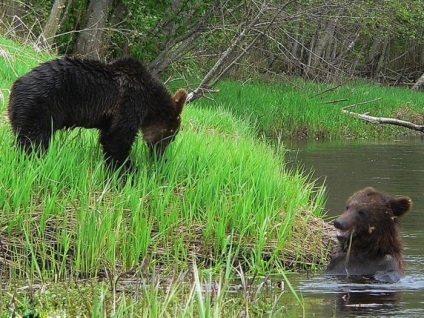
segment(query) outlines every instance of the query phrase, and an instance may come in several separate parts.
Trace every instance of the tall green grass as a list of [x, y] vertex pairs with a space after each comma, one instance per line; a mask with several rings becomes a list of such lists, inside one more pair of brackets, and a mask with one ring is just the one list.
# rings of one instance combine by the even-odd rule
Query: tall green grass
[[[105, 170], [97, 131], [84, 129], [58, 132], [54, 137], [48, 152], [44, 156], [25, 155], [15, 147], [15, 140], [7, 120], [7, 96], [13, 80], [50, 56], [36, 53], [2, 38], [0, 44], [8, 58], [0, 58], [2, 100], [0, 134], [0, 278], [8, 285], [47, 286], [55, 282], [66, 286], [65, 304], [54, 305], [50, 297], [31, 287], [28, 298], [19, 289], [1, 294], [0, 308], [23, 308], [20, 312], [33, 308], [37, 313], [74, 312], [72, 300], [83, 296], [90, 300], [80, 304], [83, 315], [98, 317], [112, 314], [117, 317], [173, 315], [169, 308], [179, 307], [182, 316], [217, 316], [227, 301], [229, 279], [234, 277], [233, 265], [241, 263], [247, 274], [282, 271], [286, 259], [300, 263], [321, 263], [326, 253], [326, 243], [316, 238], [309, 241], [304, 239], [311, 232], [307, 221], [309, 217], [322, 215], [324, 196], [322, 189], [316, 189], [300, 171], [287, 171], [284, 164], [284, 149], [258, 139], [250, 124], [222, 108], [214, 109], [194, 104], [185, 106], [181, 131], [163, 159], [153, 160], [139, 137], [130, 154], [137, 171], [122, 178]], [[163, 277], [158, 268], [174, 269], [178, 276], [187, 271], [194, 275], [188, 288], [177, 279], [164, 293], [152, 279], [143, 284], [144, 275]], [[134, 297], [116, 290], [117, 282], [133, 272], [140, 273], [132, 286], [140, 286], [143, 312], [134, 311], [138, 303]], [[205, 294], [204, 279], [211, 281], [217, 277], [226, 277], [219, 284], [218, 294]], [[109, 285], [93, 284], [91, 292], [80, 285], [80, 280], [103, 276]], [[298, 247], [304, 245], [313, 258], [305, 257]]]
[[[420, 92], [402, 88], [386, 87], [362, 81], [348, 82], [335, 89], [314, 97], [321, 92], [339, 86], [335, 84], [321, 84], [295, 79], [285, 83], [253, 81], [244, 84], [234, 81], [224, 81], [219, 83], [220, 93], [212, 95], [213, 101], [201, 101], [200, 106], [224, 108], [240, 118], [248, 119], [260, 131], [273, 138], [278, 138], [283, 140], [294, 139], [319, 140], [354, 138], [386, 138], [397, 135], [414, 133], [410, 130], [394, 126], [370, 124], [342, 113], [341, 109], [346, 106], [378, 98], [382, 100], [348, 109], [360, 113], [369, 113], [374, 116], [393, 117], [415, 122], [419, 124], [424, 124], [424, 95]], [[325, 103], [343, 99], [347, 100], [335, 103]]]
[[[322, 207], [312, 195], [313, 186], [307, 183], [307, 178], [299, 173], [285, 171], [282, 164], [283, 153], [277, 156], [265, 143], [258, 142], [251, 133], [226, 112], [202, 110], [187, 105], [183, 127], [179, 137], [169, 149], [165, 160], [154, 162], [148, 156], [142, 143], [137, 144], [131, 156], [139, 170], [125, 181], [108, 175], [103, 167], [102, 155], [94, 131], [79, 130], [57, 134], [46, 156], [40, 157], [23, 155], [13, 147], [13, 137], [5, 126], [0, 131], [2, 164], [0, 173], [2, 212], [1, 217], [3, 234], [13, 238], [20, 237], [24, 245], [30, 252], [32, 261], [28, 264], [26, 259], [15, 259], [20, 269], [44, 276], [43, 268], [54, 268], [55, 275], [66, 277], [69, 272], [96, 274], [100, 269], [120, 264], [126, 270], [138, 264], [139, 256], [144, 257], [158, 249], [162, 251], [161, 257], [170, 261], [186, 261], [190, 257], [192, 244], [198, 245], [197, 256], [213, 255], [214, 261], [219, 261], [235, 238], [241, 245], [245, 240], [251, 243], [244, 253], [260, 256], [270, 240], [275, 242], [274, 256], [282, 255], [286, 241], [290, 236], [296, 214], [301, 207], [320, 215]], [[259, 258], [251, 261], [252, 265], [261, 265]]]
[[16, 79], [16, 77], [23, 75], [33, 67], [37, 66], [39, 63], [47, 60], [53, 58], [53, 56], [47, 52], [39, 52], [32, 47], [28, 46], [18, 45], [13, 41], [0, 36], [0, 87], [3, 89], [9, 89], [10, 83]]

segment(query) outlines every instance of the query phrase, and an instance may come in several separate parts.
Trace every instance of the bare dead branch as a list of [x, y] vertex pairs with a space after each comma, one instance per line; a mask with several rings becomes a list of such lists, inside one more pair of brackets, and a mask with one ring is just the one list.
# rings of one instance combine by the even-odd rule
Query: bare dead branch
[[[280, 15], [280, 11], [284, 10], [290, 3], [295, 2], [293, 1], [288, 1], [283, 7], [283, 8], [276, 13], [274, 15], [270, 22], [266, 23], [266, 26], [264, 30], [258, 33], [258, 34], [251, 42], [246, 48], [243, 48], [241, 53], [223, 70], [214, 80], [210, 85], [211, 87], [215, 86], [224, 75], [242, 58], [250, 49], [256, 42], [260, 37], [262, 35], [266, 33], [269, 28], [273, 25], [278, 15]], [[250, 24], [253, 25], [253, 23]]]
[[219, 68], [238, 45], [243, 38], [246, 34], [252, 27], [257, 22], [264, 11], [267, 5], [266, 1], [262, 6], [260, 10], [255, 17], [238, 35], [234, 40], [231, 46], [228, 47], [223, 53], [214, 66], [203, 79], [200, 85], [201, 86], [209, 82]]
[[210, 85], [211, 86], [212, 86], [216, 85], [223, 76], [239, 61], [257, 40], [260, 36], [260, 34], [255, 37], [255, 39], [246, 47], [248, 48], [243, 49], [241, 53], [222, 71], [214, 80]]
[[335, 90], [341, 86], [342, 85], [337, 85], [337, 86], [330, 88], [327, 89], [314, 95], [310, 97], [310, 99], [314, 98], [328, 92]]
[[353, 104], [343, 107], [342, 111], [343, 110], [344, 111], [345, 109], [357, 106], [366, 104], [374, 102], [383, 99], [380, 97], [372, 100], [371, 100], [358, 103]]
[[240, 32], [234, 40], [232, 44], [225, 50], [215, 64], [209, 71], [202, 80], [198, 87], [194, 91], [189, 93], [186, 100], [186, 104], [204, 95], [205, 89], [208, 89], [210, 87], [209, 83], [227, 59], [229, 55], [233, 52], [240, 42], [252, 27], [257, 21], [267, 7], [267, 2], [264, 2], [261, 7], [259, 11], [252, 21]]
[[382, 99], [378, 98], [373, 100], [372, 100], [354, 104], [342, 108], [342, 113], [356, 117], [370, 123], [377, 124], [387, 124], [399, 126], [403, 127], [424, 133], [424, 125], [419, 125], [406, 121], [396, 119], [392, 118], [378, 117], [372, 116], [365, 114], [361, 114], [347, 110], [348, 108], [373, 102]]
[[232, 43], [222, 54], [215, 64], [204, 77], [198, 87], [194, 91], [189, 93], [186, 102], [186, 104], [204, 95], [205, 91], [209, 90], [216, 85], [221, 78], [238, 62], [253, 45], [258, 40], [261, 35], [265, 33], [268, 29], [275, 21], [280, 12], [286, 8], [287, 6], [296, 1], [292, 0], [287, 2], [273, 17], [270, 21], [266, 23], [265, 29], [256, 36], [246, 47], [242, 49], [242, 52], [221, 71], [219, 71], [225, 64], [229, 56], [239, 45], [242, 39], [252, 30], [256, 31], [254, 27], [264, 12], [268, 7], [268, 1], [263, 2], [258, 12], [255, 16], [241, 32], [237, 36]]
[[165, 45], [165, 47], [159, 55], [150, 63], [149, 67], [152, 72], [155, 76], [159, 76], [171, 63], [179, 59], [186, 53], [192, 49], [198, 39], [202, 36], [202, 32], [204, 31], [205, 25], [210, 16], [213, 12], [218, 10], [221, 5], [219, 2], [216, 2], [210, 9], [206, 14], [195, 23], [188, 27], [188, 31], [181, 35], [169, 40]]
[[323, 104], [332, 104], [341, 102], [345, 101], [349, 101], [348, 100], [347, 98], [342, 98], [344, 99], [340, 99], [329, 101], [324, 102]]

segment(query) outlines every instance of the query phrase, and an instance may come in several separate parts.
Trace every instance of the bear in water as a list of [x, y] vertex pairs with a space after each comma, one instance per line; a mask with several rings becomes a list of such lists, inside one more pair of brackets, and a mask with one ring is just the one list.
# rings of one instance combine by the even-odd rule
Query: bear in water
[[385, 282], [397, 282], [404, 274], [404, 265], [402, 253], [403, 247], [400, 239], [398, 218], [404, 215], [413, 206], [410, 197], [391, 197], [382, 193], [371, 187], [367, 187], [356, 192], [348, 199], [345, 211], [334, 221], [334, 225], [337, 230], [337, 238], [339, 243], [326, 270], [326, 274], [337, 276], [353, 276], [372, 277], [378, 281]]

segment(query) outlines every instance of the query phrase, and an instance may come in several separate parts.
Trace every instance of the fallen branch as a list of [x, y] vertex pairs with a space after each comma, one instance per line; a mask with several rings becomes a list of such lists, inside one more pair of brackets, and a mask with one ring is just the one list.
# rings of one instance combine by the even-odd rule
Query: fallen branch
[[365, 114], [361, 114], [347, 110], [348, 108], [373, 102], [382, 99], [378, 98], [373, 100], [372, 100], [354, 104], [347, 106], [342, 108], [342, 113], [356, 117], [368, 122], [376, 124], [387, 124], [399, 126], [418, 131], [424, 133], [424, 125], [419, 125], [406, 121], [396, 119], [392, 118], [378, 117], [372, 116]]
[[319, 96], [330, 91], [332, 91], [336, 89], [342, 85], [337, 85], [337, 86], [330, 88], [327, 89], [312, 96], [309, 98], [311, 99], [315, 97]]
[[344, 99], [340, 99], [329, 101], [323, 102], [323, 104], [332, 104], [341, 102], [345, 101], [349, 101], [348, 100], [347, 98], [342, 98]]
[[342, 112], [345, 113], [347, 113], [344, 111], [348, 108], [349, 108], [357, 106], [366, 104], [374, 102], [383, 99], [380, 97], [372, 100], [362, 102], [349, 105], [342, 108]]

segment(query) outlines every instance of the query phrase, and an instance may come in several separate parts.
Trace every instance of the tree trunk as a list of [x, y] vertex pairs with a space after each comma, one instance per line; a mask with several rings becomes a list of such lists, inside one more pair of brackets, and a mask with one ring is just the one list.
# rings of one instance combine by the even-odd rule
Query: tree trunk
[[308, 54], [306, 74], [308, 76], [309, 73], [312, 66], [313, 54], [316, 43], [317, 33], [313, 33], [315, 34], [313, 35], [310, 43], [310, 47], [307, 54]]
[[371, 47], [368, 56], [368, 60], [366, 63], [366, 70], [370, 77], [377, 77], [382, 68], [385, 60], [388, 46], [389, 42], [389, 38], [385, 37], [384, 39], [376, 38]]
[[380, 73], [384, 66], [386, 59], [386, 54], [388, 51], [389, 39], [387, 38], [385, 38], [382, 44], [381, 53], [379, 57], [378, 62], [374, 71], [373, 77], [379, 76]]
[[334, 19], [336, 20], [329, 21], [326, 26], [324, 31], [321, 37], [318, 39], [313, 52], [311, 52], [312, 56], [312, 67], [317, 68], [319, 68], [321, 61], [324, 57], [325, 50], [328, 46], [334, 34], [338, 20], [339, 19]]
[[298, 25], [297, 23], [294, 34], [292, 37], [289, 41], [290, 45], [291, 45], [290, 52], [291, 55], [288, 64], [288, 69], [290, 73], [291, 74], [295, 74], [300, 68], [301, 70], [301, 63], [302, 57], [300, 53], [299, 55], [299, 49], [300, 45], [299, 44], [301, 40], [300, 35], [299, 37], [300, 31], [299, 23]]
[[110, 12], [111, 12], [113, 0], [91, 0], [88, 7], [86, 15], [86, 26], [81, 32], [77, 40], [75, 53], [83, 57], [99, 59], [103, 57], [105, 49], [109, 45], [102, 42], [103, 36]]
[[424, 67], [424, 45], [420, 45], [419, 48], [419, 67], [422, 68]]
[[424, 91], [424, 73], [417, 81], [413, 86], [412, 89], [415, 90], [420, 91]]
[[46, 24], [40, 37], [44, 44], [51, 48], [54, 43], [54, 38], [57, 32], [60, 28], [60, 23], [62, 14], [64, 9], [66, 5], [67, 0], [55, 0], [48, 19]]

